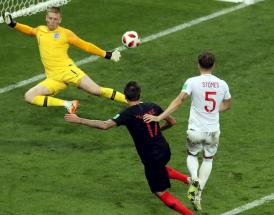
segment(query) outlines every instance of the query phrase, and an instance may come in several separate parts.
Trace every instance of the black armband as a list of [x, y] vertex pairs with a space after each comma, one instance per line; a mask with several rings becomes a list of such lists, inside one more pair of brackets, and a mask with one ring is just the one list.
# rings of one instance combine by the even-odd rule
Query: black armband
[[112, 52], [106, 52], [105, 58], [107, 59], [111, 59], [112, 55]]

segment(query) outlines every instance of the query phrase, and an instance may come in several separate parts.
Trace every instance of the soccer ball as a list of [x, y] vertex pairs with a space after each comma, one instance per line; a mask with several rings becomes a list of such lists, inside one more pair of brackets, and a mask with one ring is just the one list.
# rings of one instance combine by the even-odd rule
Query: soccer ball
[[123, 45], [127, 47], [128, 48], [134, 48], [139, 46], [140, 44], [140, 39], [137, 33], [138, 32], [132, 31], [127, 31], [127, 32], [123, 34], [122, 39], [122, 41]]

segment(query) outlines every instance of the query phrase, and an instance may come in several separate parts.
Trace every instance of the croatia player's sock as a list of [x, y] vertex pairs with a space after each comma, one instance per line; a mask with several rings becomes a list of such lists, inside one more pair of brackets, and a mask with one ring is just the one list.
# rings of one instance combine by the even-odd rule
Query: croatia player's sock
[[159, 197], [165, 204], [166, 205], [172, 209], [184, 215], [194, 215], [194, 213], [187, 208], [175, 197], [168, 192], [165, 192], [160, 196]]
[[128, 103], [126, 99], [125, 100], [125, 95], [121, 93], [110, 88], [107, 88], [101, 87], [101, 94], [100, 96], [111, 99], [112, 100], [114, 100], [118, 102], [127, 104]]
[[166, 167], [168, 174], [169, 178], [171, 179], [175, 179], [185, 183], [186, 184], [188, 184], [189, 183], [188, 178], [188, 176], [181, 173], [168, 166], [166, 166]]
[[191, 177], [192, 180], [194, 181], [198, 179], [198, 172], [199, 164], [198, 159], [197, 157], [192, 155], [188, 155], [187, 158], [187, 167], [190, 173]]
[[210, 175], [212, 169], [212, 165], [213, 159], [208, 159], [204, 158], [200, 168], [199, 171], [199, 177], [200, 189], [203, 190], [208, 179]]
[[31, 103], [38, 106], [48, 107], [49, 106], [64, 106], [65, 101], [61, 99], [56, 98], [49, 96], [38, 96], [34, 97], [34, 98]]

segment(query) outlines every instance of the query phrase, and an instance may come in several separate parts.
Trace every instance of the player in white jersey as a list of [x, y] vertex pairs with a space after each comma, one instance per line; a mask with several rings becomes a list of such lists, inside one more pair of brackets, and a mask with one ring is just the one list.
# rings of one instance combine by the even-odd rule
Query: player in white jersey
[[[195, 77], [190, 78], [185, 82], [179, 95], [173, 100], [165, 111], [160, 116], [146, 115], [144, 117], [145, 122], [160, 121], [180, 107], [183, 102], [190, 96], [192, 100], [190, 111], [187, 135], [187, 149], [188, 153], [187, 160], [187, 166], [191, 176], [192, 184], [189, 189], [187, 197], [191, 200], [196, 210], [201, 210], [201, 195], [212, 169], [213, 156], [216, 154], [219, 143], [220, 130], [219, 117], [219, 112], [223, 112], [231, 108], [231, 97], [227, 83], [212, 74], [215, 63], [215, 58], [213, 54], [209, 53], [204, 53], [198, 56], [198, 66], [200, 75]], [[197, 155], [203, 151], [203, 161], [200, 167], [200, 169]]]

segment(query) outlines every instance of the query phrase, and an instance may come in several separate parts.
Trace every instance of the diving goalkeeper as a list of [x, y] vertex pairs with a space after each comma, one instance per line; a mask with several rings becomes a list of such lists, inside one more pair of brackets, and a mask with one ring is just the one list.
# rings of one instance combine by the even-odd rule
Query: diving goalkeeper
[[68, 50], [70, 45], [75, 46], [91, 54], [97, 55], [103, 58], [109, 59], [115, 62], [118, 62], [121, 56], [119, 51], [108, 52], [90, 43], [83, 40], [77, 36], [71, 31], [60, 26], [62, 18], [60, 8], [56, 7], [48, 9], [46, 17], [46, 25], [42, 25], [35, 28], [16, 22], [9, 13], [5, 13], [4, 20], [9, 26], [27, 35], [36, 37], [38, 43], [41, 59], [45, 69], [46, 79], [36, 85], [25, 93], [25, 101], [35, 105], [47, 107], [48, 106], [62, 106], [66, 108], [69, 113], [75, 113], [79, 104], [79, 100], [68, 101], [53, 97], [69, 85], [74, 85], [91, 94], [104, 97], [123, 103], [127, 103], [125, 95], [110, 88], [101, 87], [92, 80], [88, 75], [75, 65], [73, 61], [68, 55]]

